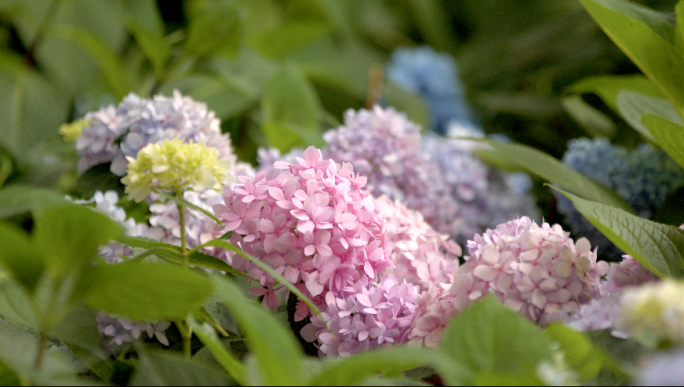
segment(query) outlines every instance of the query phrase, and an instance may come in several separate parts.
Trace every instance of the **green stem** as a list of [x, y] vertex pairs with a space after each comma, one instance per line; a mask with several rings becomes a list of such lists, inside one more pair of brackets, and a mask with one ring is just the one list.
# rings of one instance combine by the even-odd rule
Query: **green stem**
[[[192, 354], [191, 351], [191, 345], [192, 329], [183, 321], [174, 322], [179, 330], [183, 340], [183, 351], [184, 355], [187, 359], [191, 359]], [[187, 330], [185, 329], [187, 325]]]
[[53, 0], [50, 4], [46, 14], [41, 22], [37, 32], [27, 50], [24, 62], [27, 67], [31, 67], [35, 66], [35, 55], [37, 51], [47, 32], [48, 27], [57, 12], [57, 8], [59, 4], [59, 0]]
[[46, 335], [42, 333], [40, 333], [40, 338], [38, 344], [37, 353], [34, 362], [34, 369], [37, 370], [39, 369], [42, 363], [43, 357], [44, 352], [47, 340], [46, 339]]
[[[183, 263], [186, 269], [189, 267], [189, 257], [187, 251], [186, 233], [185, 226], [185, 215], [184, 213], [185, 207], [179, 203], [176, 203], [178, 208], [179, 216], [180, 229], [181, 239], [181, 252], [183, 255]], [[178, 199], [183, 199], [182, 190], [180, 187], [176, 189], [176, 195]]]

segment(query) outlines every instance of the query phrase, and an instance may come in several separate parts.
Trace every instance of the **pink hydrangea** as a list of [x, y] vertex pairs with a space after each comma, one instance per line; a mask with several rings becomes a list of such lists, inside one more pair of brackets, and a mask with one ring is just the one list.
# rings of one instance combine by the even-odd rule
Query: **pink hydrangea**
[[608, 264], [596, 261], [596, 253], [584, 237], [575, 243], [559, 225], [550, 226], [547, 222], [540, 226], [526, 217], [498, 225], [495, 230], [488, 230], [482, 235], [475, 235], [474, 240], [468, 242], [469, 256], [465, 257], [466, 262], [461, 266], [452, 291], [459, 298], [460, 305], [478, 298], [488, 292], [494, 293], [509, 307], [542, 326], [577, 311], [579, 306], [601, 296], [602, 290], [600, 278], [608, 272]]
[[658, 278], [652, 273], [642, 266], [631, 255], [623, 255], [623, 260], [619, 263], [610, 263], [610, 268], [607, 276], [607, 280], [604, 285], [607, 292], [611, 294], [620, 294], [623, 288], [631, 286], [637, 286], [649, 282], [658, 280]]
[[[253, 177], [241, 176], [239, 185], [224, 191], [224, 204], [213, 205], [214, 213], [224, 222], [223, 232], [233, 231], [231, 242], [270, 265], [292, 283], [303, 283], [306, 295], [319, 301], [330, 291], [339, 295], [343, 288], [366, 277], [372, 280], [394, 266], [389, 256], [391, 247], [384, 235], [382, 219], [377, 215], [372, 197], [363, 188], [366, 182], [365, 177], [355, 175], [351, 164], [338, 165], [331, 160], [324, 160], [320, 151], [310, 146], [293, 166], [286, 162], [276, 162], [274, 167], [280, 171], [271, 178], [265, 169]], [[237, 256], [230, 261], [235, 269], [245, 271], [251, 278], [258, 279], [262, 286], [269, 288], [276, 280], [249, 262]]]
[[304, 327], [301, 332], [303, 339], [312, 342], [318, 340], [320, 355], [347, 357], [355, 353], [380, 346], [406, 342], [415, 318], [415, 304], [420, 298], [418, 286], [399, 281], [392, 275], [385, 275], [379, 283], [365, 276], [353, 283], [349, 283], [336, 293], [329, 291], [325, 297], [321, 315], [330, 330], [326, 329], [322, 321], [317, 316], [311, 317], [311, 323]]

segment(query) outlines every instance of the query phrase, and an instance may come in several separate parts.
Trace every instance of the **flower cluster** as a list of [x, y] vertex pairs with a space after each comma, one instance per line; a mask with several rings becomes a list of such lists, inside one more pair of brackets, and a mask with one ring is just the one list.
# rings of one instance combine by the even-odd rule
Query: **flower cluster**
[[156, 96], [152, 99], [143, 99], [132, 93], [125, 97], [118, 107], [108, 106], [96, 112], [87, 113], [84, 119], [88, 122], [75, 144], [80, 157], [78, 170], [82, 172], [98, 164], [111, 162], [111, 171], [120, 177], [125, 174], [128, 161], [126, 157], [136, 157], [138, 151], [148, 144], [178, 138], [185, 142], [202, 142], [218, 150], [221, 159], [234, 163], [236, 159], [233, 153], [229, 136], [221, 133], [220, 123], [212, 111], [208, 111], [206, 104], [195, 102], [191, 98], [182, 96], [179, 92], [174, 91], [173, 97]]
[[[519, 178], [487, 166], [471, 152], [476, 145], [469, 141], [428, 137], [422, 142], [419, 127], [391, 108], [385, 109], [376, 106], [373, 110], [346, 111], [343, 126], [325, 133], [324, 138], [330, 145], [323, 150], [326, 157], [345, 162], [351, 162], [359, 173], [368, 177], [368, 188], [375, 197], [383, 195], [404, 202], [408, 208], [421, 212], [427, 222], [440, 232], [449, 234], [462, 243], [476, 233], [523, 214], [536, 218], [538, 213], [530, 196], [525, 191], [520, 189]], [[473, 128], [457, 133], [477, 137], [483, 134]]]
[[[684, 185], [684, 171], [662, 151], [644, 143], [631, 152], [624, 148], [612, 145], [607, 139], [600, 138], [595, 140], [583, 139], [572, 140], [563, 158], [564, 164], [612, 189], [634, 207], [639, 216], [651, 219], [668, 194]], [[622, 253], [584, 218], [574, 207], [569, 199], [558, 193], [554, 193], [558, 202], [558, 210], [564, 215], [573, 232], [587, 237], [607, 259], [618, 261]]]
[[150, 193], [150, 189], [154, 186], [175, 191], [181, 191], [189, 187], [198, 190], [210, 188], [219, 189], [223, 186], [221, 182], [227, 179], [229, 163], [218, 159], [219, 153], [217, 149], [208, 147], [202, 143], [197, 144], [193, 142], [185, 143], [177, 138], [159, 143], [149, 144], [139, 151], [136, 158], [128, 156], [128, 170], [126, 175], [121, 181], [126, 187], [126, 193], [137, 202], [144, 200]]
[[[382, 221], [374, 211], [373, 199], [362, 189], [367, 178], [354, 174], [351, 164], [338, 165], [330, 160], [324, 160], [319, 150], [309, 147], [294, 165], [280, 161], [274, 166], [281, 171], [270, 179], [266, 179], [267, 171], [261, 171], [254, 178], [243, 176], [239, 178], [242, 184], [224, 191], [224, 204], [214, 205], [214, 212], [224, 223], [224, 231], [233, 231], [231, 242], [270, 265], [292, 283], [304, 282], [307, 295], [315, 298], [328, 291], [339, 292], [349, 283], [357, 282], [363, 277], [374, 279], [393, 265], [388, 255], [391, 247], [384, 238]], [[245, 271], [273, 293], [274, 279], [249, 262], [235, 256], [231, 263], [235, 269]]]
[[394, 83], [424, 98], [431, 111], [431, 125], [434, 131], [444, 135], [448, 125], [451, 121], [466, 122], [473, 122], [473, 117], [466, 103], [456, 63], [450, 55], [438, 53], [428, 46], [417, 48], [400, 48], [394, 51], [387, 69], [388, 78]]
[[106, 344], [111, 349], [124, 347], [128, 344], [140, 338], [143, 332], [146, 332], [149, 338], [156, 338], [163, 346], [168, 346], [169, 342], [165, 332], [172, 324], [168, 321], [164, 321], [156, 323], [135, 323], [123, 318], [109, 315], [102, 313], [97, 313], [98, 329], [101, 337], [112, 338]]
[[632, 257], [624, 254], [622, 261], [618, 263], [614, 262], [609, 264], [609, 270], [605, 280], [601, 282], [601, 297], [581, 306], [575, 314], [568, 316], [565, 322], [578, 331], [612, 329], [612, 335], [621, 338], [629, 337], [626, 331], [618, 328], [616, 324], [622, 311], [621, 304], [621, 296], [623, 289], [651, 282], [657, 281], [657, 277], [642, 266]]
[[453, 290], [457, 297], [471, 301], [489, 292], [496, 294], [508, 307], [523, 314], [534, 322], [544, 325], [562, 318], [568, 314], [576, 312], [579, 306], [601, 296], [600, 277], [608, 272], [608, 264], [596, 261], [596, 250], [592, 251], [590, 243], [584, 237], [575, 243], [559, 225], [550, 226], [547, 222], [540, 226], [526, 217], [498, 225], [495, 230], [488, 230], [482, 235], [475, 235], [474, 240], [468, 242], [469, 256], [465, 257], [465, 262], [459, 269]]
[[628, 332], [630, 336], [635, 338], [646, 344], [654, 347], [664, 341], [671, 343], [680, 344], [684, 343], [684, 283], [670, 279], [661, 281], [646, 283], [638, 287], [625, 289], [621, 298], [621, 315], [617, 322], [618, 326]]

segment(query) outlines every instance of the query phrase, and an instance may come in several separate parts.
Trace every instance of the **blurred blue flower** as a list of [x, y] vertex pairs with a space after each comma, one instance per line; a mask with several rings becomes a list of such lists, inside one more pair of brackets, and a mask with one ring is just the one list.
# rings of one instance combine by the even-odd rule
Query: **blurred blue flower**
[[[662, 151], [647, 144], [642, 144], [631, 152], [624, 148], [612, 145], [607, 139], [601, 138], [592, 140], [584, 138], [571, 141], [563, 159], [564, 164], [593, 179], [613, 190], [634, 207], [640, 217], [651, 219], [669, 194], [684, 184], [684, 171]], [[582, 215], [578, 213], [571, 202], [561, 194], [554, 192], [557, 199], [559, 212], [565, 215], [566, 221], [576, 235], [587, 237], [594, 246], [598, 246], [600, 255], [612, 260], [619, 260], [623, 253], [589, 223]]]
[[387, 67], [387, 75], [390, 81], [424, 98], [431, 111], [431, 129], [440, 134], [445, 134], [449, 123], [453, 121], [460, 122], [473, 122], [474, 118], [466, 102], [456, 63], [452, 57], [446, 54], [439, 53], [430, 47], [425, 46], [417, 48], [400, 48], [395, 50]]

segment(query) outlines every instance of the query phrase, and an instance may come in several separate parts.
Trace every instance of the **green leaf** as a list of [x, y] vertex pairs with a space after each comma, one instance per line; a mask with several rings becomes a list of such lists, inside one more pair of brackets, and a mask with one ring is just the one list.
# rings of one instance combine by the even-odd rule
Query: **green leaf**
[[163, 76], [165, 64], [171, 53], [171, 49], [170, 48], [161, 35], [156, 34], [132, 18], [126, 19], [125, 24], [140, 46], [145, 54], [151, 62], [157, 77]]
[[18, 386], [22, 385], [19, 376], [9, 367], [4, 364], [5, 363], [0, 362], [0, 385], [5, 386]]
[[642, 75], [638, 75], [614, 76], [595, 76], [586, 78], [568, 87], [565, 92], [576, 93], [594, 93], [601, 97], [606, 104], [618, 114], [617, 97], [620, 92], [625, 91], [631, 91], [653, 97], [664, 97], [659, 88], [650, 80]]
[[[263, 121], [272, 127], [263, 129], [271, 145], [276, 147], [283, 153], [288, 152], [294, 144], [303, 147], [313, 144], [305, 142], [315, 139], [319, 139], [317, 145], [323, 142], [318, 130], [321, 108], [316, 94], [312, 86], [295, 64], [287, 63], [271, 78], [265, 88], [261, 103]], [[295, 139], [294, 134], [300, 135], [300, 139]]]
[[158, 8], [156, 0], [121, 0], [125, 13], [125, 15], [132, 18], [140, 25], [156, 36], [160, 37], [164, 35], [164, 24]]
[[680, 124], [684, 124], [671, 103], [664, 99], [656, 97], [651, 97], [628, 91], [620, 92], [617, 98], [618, 109], [623, 118], [636, 130], [649, 140], [656, 141], [642, 121], [643, 114], [652, 114]]
[[684, 127], [680, 119], [678, 123], [664, 117], [651, 114], [646, 114], [641, 117], [644, 126], [657, 142], [669, 156], [684, 169]]
[[623, 199], [610, 189], [570, 168], [551, 156], [534, 148], [519, 144], [509, 143], [503, 143], [491, 140], [474, 139], [485, 142], [515, 163], [541, 178], [588, 199], [622, 209], [631, 213], [635, 213], [634, 209]]
[[211, 353], [218, 362], [232, 378], [236, 380], [240, 385], [247, 385], [247, 375], [244, 366], [236, 359], [232, 353], [228, 352], [219, 339], [214, 329], [207, 323], [201, 324], [189, 318], [188, 322], [194, 333]]
[[612, 242], [626, 253], [630, 255], [647, 269], [660, 277], [669, 276], [678, 278], [684, 276], [684, 232], [676, 227], [650, 221], [606, 205], [582, 199], [559, 189], [557, 190], [573, 201], [576, 209]]
[[84, 349], [102, 357], [101, 350], [101, 337], [98, 331], [98, 325], [95, 312], [82, 305], [76, 308], [57, 324], [49, 333], [50, 336], [58, 339], [66, 344], [76, 345]]
[[684, 207], [680, 204], [684, 202], [684, 187], [681, 187], [670, 194], [669, 193], [654, 215], [652, 220], [659, 223], [663, 223], [675, 226], [678, 226], [684, 223]]
[[20, 185], [11, 185], [0, 190], [0, 218], [5, 218], [21, 214], [30, 211], [34, 217], [40, 217], [43, 211], [55, 206], [65, 205], [66, 201], [63, 196], [53, 191], [32, 187]]
[[72, 269], [84, 265], [95, 256], [100, 246], [120, 236], [123, 230], [121, 226], [107, 216], [92, 209], [74, 204], [66, 204], [61, 206], [57, 206], [46, 211], [38, 218], [34, 233], [34, 240], [36, 244], [42, 251], [46, 259], [47, 268], [55, 278], [59, 278]]
[[30, 296], [22, 286], [16, 282], [5, 277], [4, 274], [0, 273], [0, 316], [10, 321], [35, 330], [39, 329], [39, 325], [34, 311], [31, 305], [31, 300]]
[[477, 378], [489, 373], [509, 373], [525, 375], [535, 371], [541, 361], [552, 361], [552, 342], [538, 327], [517, 313], [510, 310], [492, 295], [488, 295], [465, 310], [448, 325], [443, 336], [440, 352], [454, 361], [466, 367]]
[[87, 52], [97, 64], [103, 74], [111, 92], [112, 92], [117, 100], [121, 100], [131, 89], [128, 78], [122, 64], [117, 55], [108, 45], [95, 35], [87, 31], [67, 25], [52, 26], [48, 31], [47, 36], [55, 38], [62, 38], [74, 42]]
[[424, 129], [429, 129], [430, 119], [430, 111], [424, 100], [420, 97], [402, 88], [397, 86], [389, 82], [385, 86], [383, 96], [388, 106], [394, 107], [398, 111], [405, 112], [410, 120], [420, 125]]
[[[441, 357], [437, 352], [426, 349], [396, 347], [360, 353], [344, 359], [327, 359], [323, 361], [323, 369], [310, 379], [308, 384], [314, 386], [318, 385], [339, 386], [356, 385], [368, 378], [380, 374], [389, 377], [398, 377], [403, 372], [419, 367], [442, 362], [437, 359]], [[459, 365], [452, 362], [448, 365], [459, 370]]]
[[210, 282], [205, 276], [179, 266], [169, 265], [137, 264], [119, 264], [97, 268], [89, 278], [90, 285], [85, 295], [85, 300], [91, 308], [126, 317], [136, 321], [151, 321], [183, 319], [190, 312], [203, 305], [212, 293], [212, 287]]
[[256, 357], [260, 376], [265, 385], [301, 385], [304, 381], [304, 370], [302, 362], [303, 353], [291, 332], [286, 328], [271, 314], [266, 311], [258, 304], [245, 298], [239, 288], [225, 278], [214, 276], [212, 279], [217, 292], [227, 309], [233, 314], [245, 336], [252, 355]]
[[55, 88], [40, 74], [30, 69], [22, 68], [16, 71], [9, 72], [0, 63], [0, 145], [12, 154], [19, 167], [26, 165], [32, 150], [42, 141], [59, 140], [57, 131], [59, 127], [66, 119], [69, 112], [69, 101], [61, 96]]
[[20, 283], [31, 293], [33, 293], [45, 269], [45, 260], [40, 250], [35, 247], [26, 233], [19, 229], [8, 224], [0, 223], [0, 238], [3, 242], [3, 246], [0, 250], [0, 265], [10, 271], [15, 279]]
[[137, 350], [139, 357], [138, 365], [130, 385], [141, 386], [222, 386], [233, 384], [228, 377], [218, 372], [213, 368], [207, 367], [177, 355], [172, 354], [167, 351], [154, 351], [138, 346]]
[[674, 30], [671, 20], [665, 15], [627, 1], [615, 0], [580, 0], [585, 7], [605, 32], [615, 43], [640, 69], [647, 76], [658, 86], [663, 93], [675, 106], [679, 112], [684, 106], [684, 89], [678, 85], [684, 84], [684, 59], [674, 46]]
[[589, 134], [593, 137], [605, 137], [610, 138], [614, 135], [617, 128], [613, 121], [604, 114], [587, 103], [578, 95], [561, 98], [561, 103], [566, 112]]
[[545, 329], [545, 333], [554, 341], [560, 344], [560, 348], [564, 354], [564, 362], [580, 374], [582, 380], [588, 380], [597, 376], [606, 361], [612, 361], [603, 351], [593, 346], [592, 342], [581, 333], [561, 324], [555, 323]]
[[682, 52], [684, 48], [684, 4], [680, 0], [675, 7], [676, 18], [675, 35], [675, 46], [678, 52]]
[[[178, 251], [178, 254], [174, 254], [163, 251], [156, 251], [155, 254], [169, 261], [179, 264], [183, 264], [183, 259], [179, 257], [180, 251], [180, 247], [166, 243], [142, 237], [122, 236], [116, 240], [128, 246], [134, 248], [142, 248], [147, 249], [164, 248]], [[237, 275], [244, 276], [245, 274], [235, 270], [229, 265], [215, 257], [201, 252], [193, 252], [189, 257], [189, 265], [196, 267], [203, 268], [226, 272]]]
[[298, 21], [261, 32], [250, 39], [250, 44], [253, 49], [268, 58], [273, 59], [282, 58], [322, 38], [330, 33], [330, 29], [327, 23], [318, 21]]
[[516, 172], [527, 171], [515, 163], [505, 156], [499, 153], [498, 151], [490, 149], [476, 149], [478, 148], [472, 150], [472, 153], [486, 163], [492, 166], [511, 172]]
[[188, 53], [200, 56], [207, 56], [219, 50], [234, 54], [239, 50], [243, 35], [241, 9], [236, 2], [232, 2], [208, 0], [193, 0], [188, 2], [187, 13], [189, 17], [188, 35], [184, 48]]
[[115, 364], [111, 361], [100, 354], [97, 354], [76, 345], [67, 343], [65, 344], [71, 353], [92, 372], [105, 382], [111, 382], [116, 370]]

